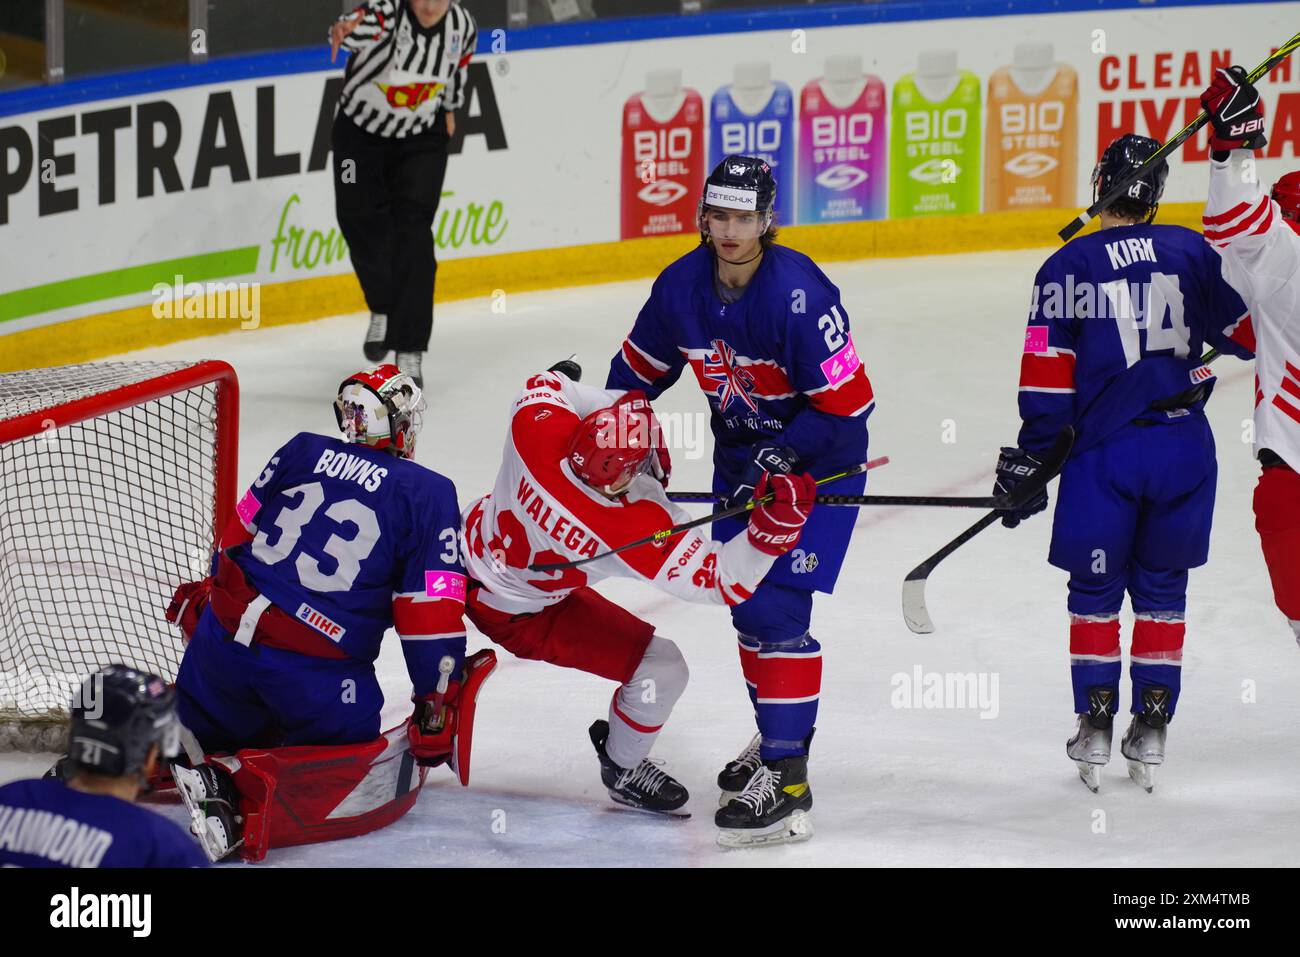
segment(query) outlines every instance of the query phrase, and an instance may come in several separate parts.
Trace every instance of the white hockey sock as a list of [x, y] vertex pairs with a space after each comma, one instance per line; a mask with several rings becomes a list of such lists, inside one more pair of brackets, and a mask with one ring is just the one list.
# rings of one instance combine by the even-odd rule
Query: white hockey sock
[[659, 732], [685, 687], [689, 676], [686, 664], [677, 646], [672, 641], [656, 636], [652, 637], [644, 655], [632, 678], [615, 691], [609, 709], [610, 734], [606, 743], [606, 753], [615, 764], [626, 769], [634, 768], [648, 755]]

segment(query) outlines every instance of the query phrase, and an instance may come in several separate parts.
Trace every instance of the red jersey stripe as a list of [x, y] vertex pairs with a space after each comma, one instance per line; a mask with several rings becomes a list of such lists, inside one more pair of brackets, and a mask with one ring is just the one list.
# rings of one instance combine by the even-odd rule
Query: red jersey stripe
[[1072, 389], [1076, 386], [1074, 382], [1075, 355], [1068, 353], [1052, 353], [1046, 354], [1024, 353], [1022, 357], [1019, 387], [1037, 388]]

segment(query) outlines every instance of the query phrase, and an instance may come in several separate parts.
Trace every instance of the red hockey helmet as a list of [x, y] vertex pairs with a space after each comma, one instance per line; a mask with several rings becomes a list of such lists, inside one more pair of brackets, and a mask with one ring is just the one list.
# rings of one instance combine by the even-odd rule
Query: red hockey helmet
[[1285, 174], [1278, 179], [1272, 187], [1271, 196], [1279, 205], [1282, 214], [1292, 228], [1300, 232], [1300, 171], [1294, 171]]
[[425, 403], [420, 389], [411, 376], [389, 362], [350, 376], [341, 383], [334, 405], [337, 422], [347, 441], [365, 444], [378, 449], [385, 449], [404, 458], [413, 459], [416, 439], [421, 427]]
[[633, 390], [626, 393], [612, 405], [592, 413], [582, 420], [572, 434], [567, 454], [572, 469], [585, 483], [611, 495], [621, 494], [636, 474], [644, 469], [659, 440], [659, 424], [643, 391]]

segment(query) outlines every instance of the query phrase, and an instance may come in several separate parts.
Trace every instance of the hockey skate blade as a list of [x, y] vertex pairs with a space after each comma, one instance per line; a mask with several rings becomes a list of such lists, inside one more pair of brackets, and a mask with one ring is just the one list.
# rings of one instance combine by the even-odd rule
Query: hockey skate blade
[[1147, 764], [1131, 759], [1126, 759], [1130, 778], [1148, 793], [1152, 793], [1154, 785], [1154, 770], [1157, 765]]
[[652, 809], [629, 802], [616, 795], [613, 791], [608, 791], [610, 798], [618, 807], [613, 810], [620, 811], [633, 811], [659, 818], [667, 818], [685, 820], [691, 818], [691, 813], [683, 809], [665, 810], [661, 811]]
[[1090, 764], [1086, 762], [1075, 762], [1080, 780], [1092, 793], [1098, 793], [1100, 781], [1100, 772], [1102, 765], [1094, 764]]
[[914, 634], [929, 634], [934, 632], [934, 626], [925, 604], [925, 578], [904, 580], [902, 592], [902, 609], [907, 626]]
[[731, 828], [718, 830], [717, 841], [718, 845], [727, 849], [754, 847], [807, 841], [814, 835], [810, 816], [805, 811], [796, 810], [788, 817], [766, 828], [750, 829]]
[[211, 863], [219, 863], [233, 856], [243, 842], [243, 837], [231, 844], [218, 819], [209, 817], [201, 805], [205, 792], [202, 781], [197, 772], [179, 765], [172, 765], [172, 773], [179, 793], [191, 817], [189, 830], [201, 846]]

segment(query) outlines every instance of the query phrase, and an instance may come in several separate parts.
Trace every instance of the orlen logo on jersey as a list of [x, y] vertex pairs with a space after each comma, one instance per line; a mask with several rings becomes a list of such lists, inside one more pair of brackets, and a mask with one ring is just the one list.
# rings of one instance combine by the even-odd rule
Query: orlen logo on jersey
[[315, 609], [303, 602], [294, 616], [335, 642], [341, 641], [345, 633], [345, 629]]
[[658, 206], [669, 206], [681, 199], [688, 191], [686, 187], [672, 180], [662, 179], [653, 181], [642, 188], [637, 194], [638, 198], [644, 202]]
[[674, 567], [670, 568], [666, 576], [668, 580], [672, 580], [680, 576], [682, 570], [690, 561], [698, 551], [702, 544], [702, 539], [697, 537], [691, 545], [678, 559]]
[[1024, 178], [1034, 178], [1045, 174], [1056, 168], [1060, 164], [1056, 158], [1037, 151], [1029, 151], [1016, 156], [1004, 164], [1004, 169], [1013, 175]]
[[816, 185], [836, 191], [844, 191], [852, 189], [857, 186], [868, 178], [867, 172], [857, 167], [846, 164], [837, 164], [830, 167], [818, 175], [815, 179]]

